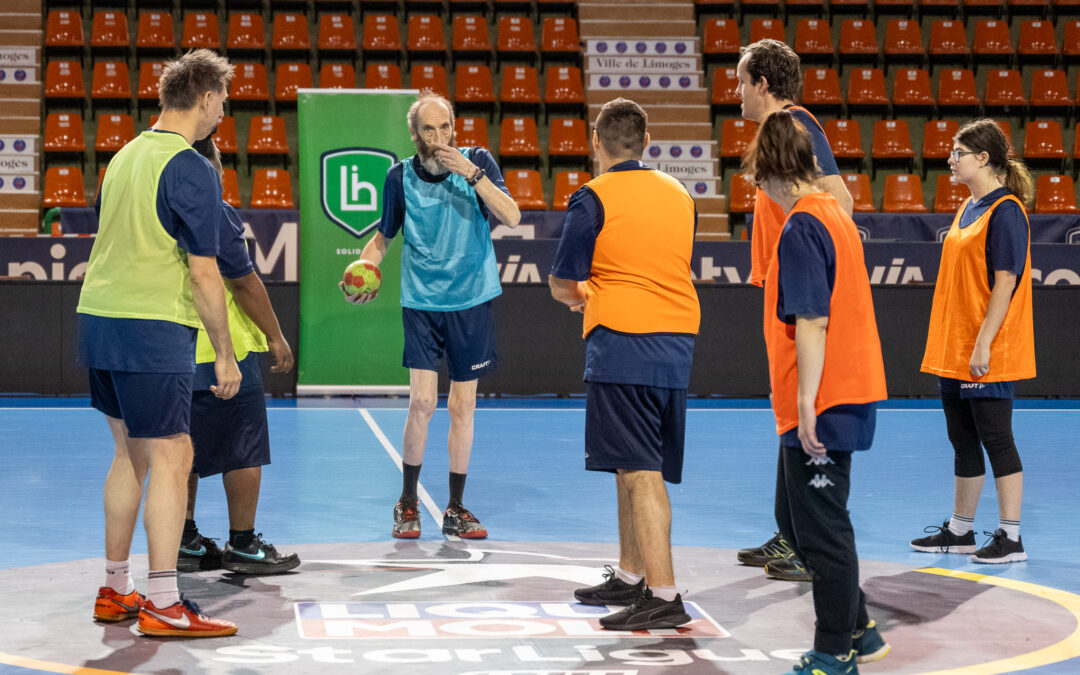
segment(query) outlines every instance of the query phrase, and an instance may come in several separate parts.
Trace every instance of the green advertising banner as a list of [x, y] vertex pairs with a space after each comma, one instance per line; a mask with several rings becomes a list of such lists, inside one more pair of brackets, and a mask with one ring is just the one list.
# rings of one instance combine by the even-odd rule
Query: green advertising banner
[[406, 123], [406, 112], [418, 93], [412, 90], [348, 90], [300, 89], [298, 93], [300, 208], [300, 314], [297, 394], [403, 393], [407, 391], [408, 371], [400, 366], [403, 343], [400, 308], [400, 243], [391, 247], [381, 265], [384, 280], [377, 300], [361, 307], [348, 304], [337, 286], [347, 265], [360, 257], [361, 250], [374, 233], [382, 213], [382, 188], [388, 168], [415, 151]]

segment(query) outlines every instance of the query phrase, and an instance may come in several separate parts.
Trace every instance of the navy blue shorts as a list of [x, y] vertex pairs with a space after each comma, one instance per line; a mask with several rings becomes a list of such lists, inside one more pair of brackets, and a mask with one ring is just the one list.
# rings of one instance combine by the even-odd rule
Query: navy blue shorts
[[[270, 451], [265, 398], [258, 355], [252, 352], [239, 364], [243, 378], [241, 389], [233, 398], [225, 400], [218, 398], [208, 390], [196, 389], [191, 401], [191, 435], [194, 451], [192, 470], [202, 478], [241, 469], [270, 464]], [[209, 366], [211, 381], [213, 364], [198, 364], [199, 369]]]
[[447, 360], [450, 380], [460, 382], [470, 381], [495, 371], [497, 364], [495, 344], [494, 313], [492, 300], [468, 309], [455, 311], [432, 311], [403, 308], [404, 344], [403, 367], [439, 372], [444, 354]]
[[943, 396], [951, 396], [963, 399], [984, 398], [1015, 399], [1015, 381], [981, 383], [965, 381], [953, 378], [939, 377], [939, 394]]
[[595, 471], [640, 470], [659, 471], [667, 482], [677, 484], [681, 482], [686, 414], [686, 390], [637, 385], [587, 382], [585, 446], [585, 469]]
[[157, 438], [189, 433], [193, 373], [143, 373], [101, 370], [90, 368], [89, 373], [91, 405], [109, 417], [123, 420], [130, 438]]

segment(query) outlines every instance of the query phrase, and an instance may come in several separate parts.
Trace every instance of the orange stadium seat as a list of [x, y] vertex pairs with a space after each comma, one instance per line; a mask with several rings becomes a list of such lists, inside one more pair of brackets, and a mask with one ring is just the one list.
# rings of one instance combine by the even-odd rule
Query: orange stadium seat
[[356, 77], [355, 70], [352, 64], [332, 63], [324, 63], [320, 70], [319, 87], [330, 89], [351, 89], [356, 87]]
[[185, 49], [205, 48], [218, 50], [221, 46], [220, 29], [216, 14], [208, 13], [190, 13], [185, 16], [181, 40], [181, 47]]
[[934, 213], [955, 213], [970, 195], [970, 191], [967, 186], [951, 174], [942, 174], [937, 177], [933, 209]]
[[463, 104], [467, 106], [482, 106], [490, 112], [494, 108], [495, 96], [490, 69], [485, 65], [462, 65], [455, 70], [454, 101], [459, 107]]
[[1011, 123], [1006, 119], [1000, 119], [1000, 118], [994, 121], [996, 121], [1006, 137], [1010, 148], [1015, 149], [1012, 140], [1011, 127]]
[[576, 61], [581, 51], [581, 45], [576, 22], [572, 17], [546, 17], [542, 25], [540, 51], [542, 67], [544, 59], [572, 57]]
[[731, 179], [729, 209], [733, 213], [752, 213], [755, 205], [757, 187], [751, 178], [745, 174], [739, 173], [734, 173]]
[[958, 122], [950, 120], [927, 120], [924, 126], [922, 152], [922, 174], [924, 179], [929, 165], [932, 161], [936, 169], [945, 167], [953, 145], [953, 139], [959, 129]]
[[810, 18], [798, 19], [796, 26], [794, 49], [804, 63], [825, 61], [831, 65], [834, 58], [834, 46], [828, 22], [822, 19]]
[[440, 17], [431, 15], [415, 15], [409, 18], [406, 47], [408, 58], [413, 59], [419, 57], [436, 58], [441, 61], [445, 60], [447, 49], [443, 25]]
[[163, 12], [144, 12], [139, 15], [136, 42], [136, 48], [140, 50], [153, 51], [174, 50], [176, 46], [172, 14]]
[[391, 15], [381, 15], [369, 14], [364, 17], [363, 39], [362, 48], [365, 56], [370, 55], [390, 56], [396, 59], [400, 57], [402, 46], [397, 18]]
[[99, 169], [96, 187], [95, 190], [95, 198], [100, 195], [101, 191], [101, 185], [103, 181], [107, 166], [103, 166], [99, 168]]
[[280, 169], [257, 169], [254, 174], [250, 209], [291, 209], [295, 208], [292, 196], [291, 180], [288, 171]]
[[250, 120], [247, 150], [248, 155], [288, 155], [289, 149], [285, 127], [284, 118], [280, 116], [253, 116]]
[[1064, 144], [1060, 124], [1056, 121], [1039, 120], [1028, 122], [1025, 127], [1023, 153], [1024, 161], [1030, 164], [1056, 165], [1059, 173], [1063, 173], [1065, 158]]
[[127, 106], [129, 110], [132, 94], [130, 77], [126, 62], [105, 62], [99, 61], [94, 64], [91, 89], [91, 105], [102, 102], [120, 102]]
[[970, 56], [970, 51], [963, 23], [955, 20], [936, 20], [931, 25], [928, 53], [930, 68], [939, 63], [959, 63], [966, 66]]
[[590, 151], [586, 123], [583, 118], [559, 118], [551, 120], [548, 154], [549, 158], [557, 157], [588, 158]]
[[502, 16], [498, 21], [496, 48], [497, 61], [509, 57], [515, 59], [523, 59], [532, 62], [537, 50], [533, 30], [533, 24], [527, 17], [515, 16]]
[[66, 10], [52, 10], [48, 12], [44, 37], [46, 48], [82, 48], [85, 44], [85, 40], [81, 16], [78, 11]]
[[870, 178], [867, 174], [843, 174], [842, 177], [847, 188], [853, 199], [853, 212], [872, 212], [876, 211], [873, 201], [872, 191]]
[[48, 61], [46, 68], [46, 77], [44, 87], [44, 94], [46, 99], [84, 99], [86, 95], [84, 87], [82, 67], [78, 61]]
[[725, 160], [734, 160], [738, 163], [747, 148], [756, 135], [757, 123], [753, 121], [741, 119], [726, 119], [722, 121], [721, 132], [719, 166], [721, 177], [723, 176]]
[[705, 25], [704, 36], [703, 53], [707, 59], [712, 58], [734, 59], [738, 58], [740, 43], [738, 24], [734, 19], [720, 18], [707, 20]]
[[306, 15], [301, 14], [287, 13], [273, 15], [271, 46], [272, 50], [289, 52], [310, 50], [311, 42]]
[[456, 16], [453, 21], [452, 38], [452, 57], [456, 60], [466, 56], [480, 58], [486, 62], [490, 57], [492, 49], [486, 20], [480, 16]]
[[310, 66], [306, 63], [284, 63], [278, 65], [275, 76], [275, 92], [274, 99], [278, 102], [297, 102], [297, 90], [301, 88], [310, 88], [314, 87]]
[[859, 124], [857, 120], [828, 120], [824, 127], [825, 133], [833, 154], [838, 163], [851, 163], [861, 166], [865, 157]]
[[548, 68], [545, 77], [545, 87], [544, 102], [549, 105], [558, 104], [583, 105], [585, 100], [582, 76], [580, 68], [573, 66], [553, 66]]
[[109, 152], [117, 152], [125, 145], [135, 137], [134, 122], [131, 115], [117, 114], [102, 115], [98, 120], [94, 149], [96, 153]]
[[555, 178], [554, 193], [552, 205], [552, 210], [566, 210], [568, 206], [568, 201], [571, 195], [592, 178], [590, 172], [580, 171], [566, 171], [556, 173]]
[[903, 109], [903, 114], [910, 114], [914, 110], [932, 109], [936, 103], [931, 92], [930, 76], [928, 71], [923, 69], [898, 69], [895, 74], [893, 89], [893, 106], [896, 111]]
[[544, 210], [548, 208], [543, 196], [541, 174], [535, 170], [514, 169], [506, 172], [504, 178], [506, 186], [518, 207], [523, 210]]
[[874, 124], [871, 154], [871, 177], [875, 177], [878, 164], [882, 162], [894, 163], [898, 162], [907, 166], [909, 173], [915, 155], [907, 122], [906, 120], [877, 120]]
[[873, 22], [860, 19], [849, 19], [842, 22], [839, 44], [839, 63], [842, 67], [845, 62], [860, 61], [869, 61], [876, 65], [879, 57], [879, 47]]
[[236, 155], [238, 152], [238, 144], [235, 126], [235, 117], [227, 115], [222, 118], [217, 127], [217, 130], [213, 137], [214, 143], [218, 148], [222, 155]]
[[64, 153], [68, 154], [83, 153], [86, 147], [81, 115], [74, 113], [49, 113], [46, 119], [43, 148], [46, 153]]
[[499, 100], [503, 106], [512, 105], [517, 107], [526, 106], [534, 109], [540, 105], [540, 95], [537, 72], [533, 66], [506, 66], [503, 70]]
[[892, 174], [887, 176], [883, 193], [882, 212], [891, 212], [922, 213], [928, 212], [924, 202], [921, 180], [918, 175], [908, 174]]
[[466, 117], [456, 117], [454, 121], [455, 129], [455, 137], [457, 144], [461, 147], [478, 147], [489, 148], [488, 132], [486, 120], [482, 118]]
[[328, 53], [355, 53], [357, 48], [355, 24], [352, 16], [341, 14], [323, 14], [319, 19], [319, 30], [317, 42], [317, 48], [321, 55]]
[[438, 64], [419, 64], [413, 66], [411, 71], [410, 82], [411, 87], [418, 90], [430, 90], [448, 99], [450, 98], [447, 76], [445, 67]]
[[1022, 114], [1027, 104], [1027, 100], [1024, 94], [1021, 74], [1019, 70], [991, 70], [987, 74], [985, 94], [983, 102], [988, 113], [992, 110], [1002, 110], [1012, 114]]
[[92, 50], [103, 49], [117, 49], [129, 47], [130, 43], [126, 12], [98, 11], [93, 14], [90, 45]]
[[[839, 110], [843, 105], [843, 98], [840, 91], [839, 76], [837, 70], [833, 68], [812, 68], [805, 71], [802, 99], [803, 103], [815, 110], [827, 111], [832, 110]], [[732, 89], [732, 97], [737, 105], [741, 102]], [[736, 70], [731, 69], [733, 78]], [[737, 77], [733, 86], [737, 86]]]
[[1041, 175], [1037, 178], [1035, 204], [1035, 213], [1042, 214], [1073, 214], [1077, 212], [1075, 185], [1072, 177], [1063, 175]]
[[46, 170], [42, 195], [42, 206], [47, 209], [57, 207], [87, 207], [84, 189], [83, 174], [81, 169], [77, 167], [53, 167]]
[[365, 73], [365, 88], [372, 89], [402, 89], [402, 80], [400, 68], [397, 64], [374, 63], [370, 63], [366, 66]]
[[237, 209], [242, 207], [240, 196], [237, 171], [231, 168], [224, 168], [222, 180], [222, 199], [231, 206]]
[[161, 74], [164, 68], [164, 62], [141, 61], [140, 66], [136, 97], [141, 101], [157, 101], [159, 97], [158, 84]]
[[908, 19], [894, 19], [889, 21], [886, 27], [884, 50], [884, 62], [887, 67], [892, 62], [915, 62], [920, 64], [926, 59], [926, 49], [923, 42], [919, 22]]
[[876, 68], [856, 69], [851, 71], [848, 88], [847, 105], [851, 108], [868, 108], [884, 110], [888, 104], [888, 99], [886, 93], [883, 70]]
[[[1063, 59], [1068, 63], [1080, 59], [1080, 20], [1069, 20], [1063, 21], [1064, 27], [1062, 46], [1062, 51]], [[1080, 3], [1076, 6], [1080, 9]]]
[[1017, 53], [1020, 62], [1055, 62], [1060, 53], [1056, 38], [1054, 23], [1044, 20], [1027, 20], [1021, 22], [1020, 27]]
[[782, 42], [786, 42], [784, 23], [780, 19], [763, 18], [752, 20], [750, 32], [750, 43], [756, 42], [765, 39], [774, 39]]
[[233, 103], [244, 102], [268, 103], [270, 97], [265, 64], [260, 63], [241, 63], [236, 65], [234, 76], [230, 84], [229, 98]]
[[[736, 68], [721, 68], [714, 69], [713, 76], [711, 102], [714, 111], [724, 111], [741, 107], [741, 99], [735, 94], [738, 83], [736, 72]], [[804, 102], [810, 105], [805, 99], [806, 89], [804, 85]], [[839, 101], [839, 94], [837, 90], [837, 98]]]
[[505, 117], [501, 123], [499, 154], [501, 158], [532, 158], [539, 159], [541, 153], [537, 129], [535, 120], [531, 118], [515, 117]]
[[226, 43], [226, 47], [229, 52], [239, 52], [262, 51], [266, 47], [262, 15], [251, 13], [238, 13], [230, 15]]
[[1068, 81], [1065, 70], [1037, 70], [1031, 74], [1031, 94], [1029, 103], [1033, 117], [1049, 114], [1059, 110], [1067, 112], [1072, 108], [1072, 99], [1069, 94]]
[[966, 69], [949, 69], [942, 71], [939, 83], [937, 102], [939, 109], [976, 110], [982, 103], [976, 93], [976, 86], [974, 73]]
[[973, 45], [973, 64], [977, 65], [984, 62], [1010, 62], [1014, 53], [1007, 22], [996, 20], [981, 20], [975, 22]]

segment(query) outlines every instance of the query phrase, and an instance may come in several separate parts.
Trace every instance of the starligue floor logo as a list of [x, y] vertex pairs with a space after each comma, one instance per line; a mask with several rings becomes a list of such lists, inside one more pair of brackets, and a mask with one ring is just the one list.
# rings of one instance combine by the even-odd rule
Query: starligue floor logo
[[358, 238], [365, 236], [378, 224], [382, 211], [382, 196], [381, 191], [387, 171], [397, 160], [397, 156], [389, 151], [372, 148], [342, 148], [328, 151], [322, 154], [320, 161], [320, 186], [323, 210], [328, 218], [343, 229]]

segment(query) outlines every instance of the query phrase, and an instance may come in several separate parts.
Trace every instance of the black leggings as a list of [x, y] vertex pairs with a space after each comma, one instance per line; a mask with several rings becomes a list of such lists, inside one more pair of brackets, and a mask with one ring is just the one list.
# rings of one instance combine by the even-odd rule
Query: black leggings
[[998, 478], [1022, 472], [1022, 465], [1014, 442], [1011, 425], [1013, 399], [989, 398], [978, 398], [964, 399], [958, 396], [942, 395], [941, 400], [947, 424], [948, 435], [955, 452], [954, 471], [956, 477], [966, 478], [983, 476], [985, 472], [983, 447], [989, 457], [994, 477]]

